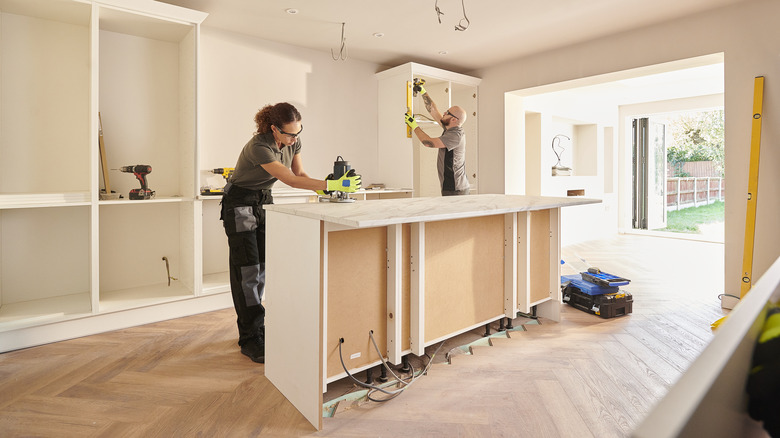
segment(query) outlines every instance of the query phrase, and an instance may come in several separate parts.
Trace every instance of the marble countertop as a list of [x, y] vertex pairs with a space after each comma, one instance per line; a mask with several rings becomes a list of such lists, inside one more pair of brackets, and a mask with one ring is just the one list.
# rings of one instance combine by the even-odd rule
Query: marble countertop
[[326, 202], [298, 204], [276, 204], [264, 206], [266, 210], [329, 222], [355, 228], [377, 227], [395, 224], [434, 221], [492, 215], [598, 203], [603, 202], [598, 199], [575, 197], [558, 197], [488, 194], [478, 195], [358, 201], [351, 203], [332, 203]]
[[[310, 196], [315, 196], [316, 194], [312, 190], [299, 189], [288, 187], [281, 187], [279, 188], [273, 188], [272, 191], [273, 196], [278, 197]], [[385, 188], [383, 189], [360, 189], [357, 193], [361, 194], [380, 193], [388, 193], [411, 192], [413, 189], [395, 188]]]

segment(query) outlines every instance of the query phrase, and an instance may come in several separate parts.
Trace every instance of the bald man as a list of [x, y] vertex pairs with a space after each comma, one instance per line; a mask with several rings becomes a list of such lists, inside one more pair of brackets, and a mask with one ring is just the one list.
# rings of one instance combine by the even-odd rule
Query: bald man
[[441, 196], [466, 195], [469, 191], [469, 183], [466, 175], [465, 162], [465, 148], [466, 144], [465, 135], [462, 126], [467, 116], [464, 110], [458, 106], [453, 106], [441, 114], [436, 105], [422, 85], [415, 85], [415, 91], [422, 95], [426, 109], [444, 130], [441, 136], [434, 138], [425, 133], [417, 124], [412, 115], [407, 113], [405, 117], [406, 122], [425, 147], [439, 149], [437, 164], [438, 175], [441, 185]]

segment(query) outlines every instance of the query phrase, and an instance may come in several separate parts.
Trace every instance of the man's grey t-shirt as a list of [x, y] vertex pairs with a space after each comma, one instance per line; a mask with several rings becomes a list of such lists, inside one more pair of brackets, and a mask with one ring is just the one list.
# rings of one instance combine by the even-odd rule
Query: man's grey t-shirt
[[261, 165], [277, 161], [281, 162], [285, 167], [290, 168], [295, 154], [300, 153], [302, 146], [299, 138], [292, 146], [277, 147], [273, 134], [270, 132], [265, 134], [257, 134], [245, 145], [238, 158], [233, 175], [230, 181], [233, 185], [252, 190], [271, 189], [277, 179], [270, 175]]
[[469, 189], [470, 186], [466, 175], [465, 162], [465, 148], [466, 144], [465, 135], [462, 127], [457, 126], [445, 130], [440, 138], [446, 147], [439, 149], [437, 164], [438, 174], [442, 187], [442, 191], [460, 191]]

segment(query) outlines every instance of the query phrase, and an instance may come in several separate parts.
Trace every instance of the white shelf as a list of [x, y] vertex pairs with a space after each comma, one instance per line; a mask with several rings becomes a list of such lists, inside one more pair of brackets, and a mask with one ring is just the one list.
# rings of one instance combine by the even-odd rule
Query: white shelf
[[89, 292], [80, 293], [9, 304], [3, 304], [0, 308], [0, 332], [13, 330], [61, 321], [75, 318], [88, 316], [92, 314], [90, 296]]
[[203, 277], [202, 290], [202, 294], [210, 294], [230, 291], [230, 281], [228, 271], [205, 275]]
[[144, 200], [133, 200], [126, 198], [119, 199], [115, 200], [103, 200], [99, 201], [99, 205], [122, 205], [145, 204], [173, 203], [175, 203], [186, 201], [192, 201], [192, 199], [187, 199], [180, 197], [153, 197], [155, 198]]
[[73, 192], [71, 193], [33, 193], [11, 194], [0, 194], [0, 209], [25, 208], [48, 207], [77, 206], [90, 204], [90, 196], [88, 192]]
[[172, 281], [169, 287], [167, 283], [112, 291], [100, 291], [99, 312], [113, 312], [142, 307], [150, 306], [163, 303], [185, 299], [193, 298], [192, 292], [177, 281]]

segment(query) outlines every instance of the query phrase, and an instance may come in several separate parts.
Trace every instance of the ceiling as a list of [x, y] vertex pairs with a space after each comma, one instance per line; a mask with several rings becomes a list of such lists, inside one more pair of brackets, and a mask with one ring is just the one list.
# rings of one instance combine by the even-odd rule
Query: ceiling
[[[362, 60], [386, 66], [393, 66], [412, 61], [466, 73], [524, 56], [717, 8], [750, 0], [461, 0], [394, 0], [382, 1], [356, 0], [159, 0], [163, 2], [209, 13], [204, 26], [219, 28], [264, 39], [327, 52], [339, 57], [344, 52], [347, 60]], [[344, 23], [345, 52], [341, 50], [342, 23]], [[437, 3], [442, 14], [440, 25], [435, 8]], [[465, 31], [454, 30], [458, 24], [468, 27]], [[290, 14], [287, 9], [295, 9], [298, 13]]]

